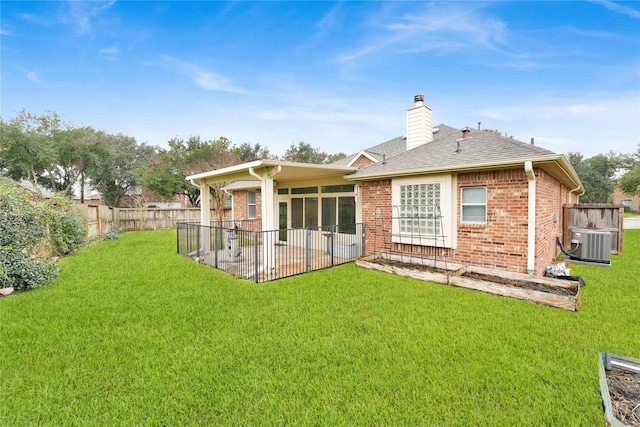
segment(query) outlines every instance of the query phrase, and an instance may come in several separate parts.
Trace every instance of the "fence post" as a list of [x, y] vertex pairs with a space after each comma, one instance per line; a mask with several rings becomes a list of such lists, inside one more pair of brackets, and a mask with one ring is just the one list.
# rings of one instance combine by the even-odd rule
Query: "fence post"
[[177, 234], [176, 241], [177, 242], [176, 245], [177, 252], [179, 255], [180, 251], [180, 224], [176, 224], [176, 236]]
[[367, 256], [366, 247], [366, 223], [361, 223], [362, 236], [361, 247], [362, 247], [361, 256], [363, 257]]
[[221, 236], [221, 229], [217, 227], [215, 228], [214, 229], [214, 264], [215, 268], [218, 268], [218, 247], [222, 247]]
[[306, 271], [309, 272], [311, 267], [310, 262], [310, 241], [311, 231], [308, 227], [306, 230], [306, 258]]
[[330, 228], [329, 247], [331, 263], [331, 266], [335, 265], [334, 264], [334, 238], [336, 230], [336, 226], [335, 225]]
[[258, 255], [259, 257], [258, 244], [258, 232], [254, 232], [254, 281], [259, 284], [259, 270], [258, 266], [259, 260]]

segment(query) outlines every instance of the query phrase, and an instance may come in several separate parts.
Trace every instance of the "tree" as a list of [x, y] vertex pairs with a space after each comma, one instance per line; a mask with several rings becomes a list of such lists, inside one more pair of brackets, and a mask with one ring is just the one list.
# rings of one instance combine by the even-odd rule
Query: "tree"
[[295, 162], [319, 164], [324, 163], [327, 158], [327, 153], [322, 151], [316, 147], [312, 147], [310, 144], [300, 141], [297, 146], [292, 143], [284, 154], [283, 159], [287, 161]]
[[585, 190], [585, 194], [581, 197], [581, 201], [585, 203], [608, 203], [615, 187], [615, 175], [620, 166], [624, 163], [626, 157], [611, 151], [606, 154], [599, 154], [585, 160], [580, 153], [569, 153], [568, 158], [583, 183]]
[[[226, 137], [220, 137], [219, 139], [210, 141], [204, 141], [203, 149], [198, 152], [198, 156], [195, 156], [190, 159], [191, 162], [185, 171], [189, 174], [196, 174], [216, 170], [235, 165], [241, 163], [231, 150], [231, 143]], [[216, 213], [220, 222], [224, 217], [224, 206], [228, 196], [223, 189], [229, 182], [219, 182], [210, 185], [210, 191], [212, 199], [212, 206]]]
[[347, 156], [345, 153], [341, 152], [338, 153], [329, 155], [327, 158], [325, 163], [329, 164], [344, 158]]
[[38, 184], [49, 174], [49, 187], [55, 191], [57, 186], [54, 179], [52, 180], [56, 154], [53, 142], [54, 134], [59, 128], [61, 121], [58, 115], [54, 112], [38, 116], [22, 110], [10, 122], [1, 122], [0, 154], [5, 170], [5, 174], [15, 180], [28, 179], [36, 189]]
[[[155, 158], [149, 162], [147, 167], [141, 170], [139, 174], [141, 184], [153, 194], [164, 200], [168, 200], [176, 194], [182, 194], [188, 197], [192, 206], [198, 206], [201, 196], [198, 188], [187, 181], [186, 176], [218, 169], [241, 163], [237, 157], [238, 149], [246, 160], [261, 154], [268, 155], [268, 150], [262, 148], [257, 144], [253, 147], [244, 144], [239, 148], [232, 148], [229, 140], [224, 137], [214, 140], [203, 140], [198, 136], [191, 136], [187, 140], [176, 138], [169, 140], [169, 150], [159, 150]], [[224, 203], [228, 197], [222, 188], [227, 183], [219, 183], [211, 185], [211, 194], [213, 201], [213, 206], [220, 220], [224, 217]]]
[[633, 195], [640, 196], [640, 144], [637, 152], [634, 156], [629, 156], [630, 160], [628, 171], [622, 175], [618, 181], [618, 186], [622, 192], [629, 195]]
[[155, 149], [145, 144], [138, 145], [135, 138], [126, 136], [120, 133], [116, 135], [110, 135], [103, 132], [98, 132], [98, 136], [102, 141], [95, 146], [104, 151], [96, 154], [95, 159], [96, 163], [89, 168], [88, 175], [94, 187], [102, 193], [109, 206], [118, 206], [122, 197], [131, 189], [139, 185], [136, 178], [137, 169], [148, 163], [153, 157]]
[[239, 146], [235, 146], [231, 148], [232, 154], [237, 158], [239, 162], [244, 163], [253, 161], [257, 160], [270, 159], [275, 158], [270, 153], [268, 148], [262, 147], [258, 144], [252, 145], [248, 143], [243, 143]]

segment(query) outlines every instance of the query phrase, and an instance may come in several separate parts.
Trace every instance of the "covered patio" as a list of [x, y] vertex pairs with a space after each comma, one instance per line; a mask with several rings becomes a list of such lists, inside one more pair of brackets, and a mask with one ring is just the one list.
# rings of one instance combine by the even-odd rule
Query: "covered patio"
[[[358, 169], [350, 166], [322, 165], [270, 160], [260, 160], [186, 177], [190, 182], [199, 187], [201, 195], [209, 195], [213, 184], [232, 195], [232, 226], [200, 230], [199, 259], [212, 265], [230, 264], [227, 268], [237, 270], [238, 275], [269, 280], [334, 265], [344, 259], [351, 260], [365, 253], [362, 220], [359, 186], [344, 178]], [[201, 197], [200, 226], [205, 228], [213, 225], [210, 212], [211, 202], [210, 197]], [[246, 231], [236, 224], [247, 220], [260, 222], [259, 236], [254, 229]], [[238, 254], [226, 255], [225, 250], [230, 251], [231, 232], [238, 236]], [[251, 272], [245, 267], [244, 263], [253, 265]], [[350, 247], [346, 253], [343, 249], [346, 245]]]

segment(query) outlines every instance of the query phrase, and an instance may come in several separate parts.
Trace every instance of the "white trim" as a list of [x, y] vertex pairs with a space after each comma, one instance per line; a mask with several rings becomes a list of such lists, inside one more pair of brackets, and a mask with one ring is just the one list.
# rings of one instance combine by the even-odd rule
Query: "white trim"
[[378, 163], [378, 160], [363, 150], [358, 153], [346, 166], [351, 167], [360, 157], [364, 156], [364, 157], [369, 159], [370, 160], [374, 163]]
[[[460, 187], [460, 222], [463, 224], [487, 224], [487, 217], [488, 213], [487, 208], [487, 185], [474, 185], [472, 186], [466, 186]], [[464, 219], [463, 208], [465, 206], [485, 206], [485, 212], [484, 221], [469, 221]], [[485, 199], [484, 203], [464, 203], [463, 194], [465, 189], [484, 189], [485, 195]]]
[[[393, 217], [392, 222], [392, 242], [428, 246], [455, 248], [457, 240], [455, 234], [456, 214], [454, 197], [455, 191], [455, 178], [448, 174], [441, 174], [439, 175], [428, 175], [416, 176], [408, 178], [396, 178], [392, 180], [392, 208], [400, 205], [400, 186], [405, 185], [426, 184], [439, 183], [441, 191], [440, 198], [440, 209], [442, 217], [442, 227], [441, 231], [442, 235], [436, 236], [403, 236], [400, 232], [399, 221]], [[391, 214], [396, 216], [397, 212]]]
[[535, 274], [535, 253], [536, 247], [535, 243], [536, 229], [536, 182], [535, 171], [534, 173], [532, 162], [525, 162], [524, 167], [525, 172], [528, 179], [528, 242], [527, 269], [529, 274]]

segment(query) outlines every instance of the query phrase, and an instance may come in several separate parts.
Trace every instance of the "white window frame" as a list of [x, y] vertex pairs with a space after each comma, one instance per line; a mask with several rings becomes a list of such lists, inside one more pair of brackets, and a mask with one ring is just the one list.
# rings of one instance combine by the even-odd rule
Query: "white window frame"
[[[257, 217], [257, 191], [253, 190], [248, 190], [247, 193], [247, 218], [250, 219], [256, 219]], [[253, 193], [254, 197], [253, 196], [254, 200], [253, 203], [250, 202], [250, 193]], [[253, 216], [251, 216], [251, 208], [253, 205], [254, 209]]]
[[[452, 197], [455, 193], [456, 177], [448, 174], [440, 174], [403, 178], [393, 178], [392, 183], [392, 242], [418, 245], [425, 246], [433, 246], [451, 248], [455, 248], [457, 242], [455, 224], [455, 214], [456, 210], [454, 198]], [[399, 208], [401, 200], [401, 186], [405, 185], [428, 184], [433, 184], [440, 183], [440, 212], [442, 216], [442, 221], [441, 234], [437, 236], [430, 234], [421, 235], [417, 233], [400, 233], [400, 212]]]
[[[470, 186], [466, 187], [460, 187], [460, 222], [466, 224], [487, 224], [487, 186]], [[468, 206], [483, 206], [485, 209], [484, 221], [475, 221], [465, 220], [464, 215], [464, 207]], [[464, 191], [470, 189], [484, 189], [485, 199], [484, 203], [464, 203]]]

